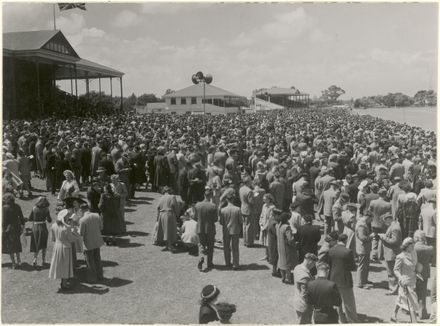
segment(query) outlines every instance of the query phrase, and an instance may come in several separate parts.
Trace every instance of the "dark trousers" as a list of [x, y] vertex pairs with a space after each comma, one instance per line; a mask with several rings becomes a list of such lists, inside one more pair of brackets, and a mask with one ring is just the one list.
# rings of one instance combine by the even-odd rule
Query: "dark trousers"
[[378, 259], [380, 260], [383, 256], [383, 244], [378, 235], [379, 233], [383, 233], [385, 231], [384, 230], [380, 228], [372, 227], [372, 230], [374, 234], [374, 238], [372, 240], [372, 244], [371, 259], [374, 260]]
[[232, 250], [232, 256], [233, 264], [234, 268], [239, 266], [239, 234], [231, 235], [230, 235], [228, 231], [223, 230], [223, 246], [225, 262], [226, 265], [229, 266], [231, 265], [231, 248]]
[[370, 258], [369, 254], [360, 254], [362, 255], [358, 255], [359, 261], [358, 267], [357, 270], [357, 286], [362, 286], [366, 284], [367, 284], [368, 278], [369, 268], [370, 262]]
[[417, 278], [416, 283], [416, 293], [418, 298], [419, 308], [419, 317], [422, 316], [426, 316], [427, 314], [426, 304], [427, 288], [427, 278], [422, 281], [421, 280]]
[[426, 240], [428, 245], [433, 246], [434, 252], [433, 251], [433, 256], [431, 264], [432, 267], [435, 267], [436, 265], [436, 238], [426, 237]]
[[200, 253], [207, 256], [207, 267], [213, 267], [213, 259], [214, 245], [215, 237], [210, 235], [204, 234], [198, 234], [199, 238], [199, 249]]
[[95, 249], [89, 250], [85, 250], [84, 252], [87, 268], [87, 280], [90, 281], [94, 282], [97, 280], [102, 280], [103, 278], [103, 271], [101, 262], [100, 249], [101, 248], [97, 248]]
[[51, 194], [55, 194], [57, 188], [56, 185], [56, 176], [55, 171], [52, 170], [47, 172], [47, 190], [49, 190], [53, 193]]
[[254, 221], [253, 222], [254, 218], [252, 215], [243, 215], [243, 234], [244, 244], [247, 246], [253, 246], [255, 238]]
[[314, 320], [314, 324], [338, 324], [338, 320], [339, 320], [337, 311], [336, 310], [332, 308], [333, 309], [320, 310], [322, 309], [314, 309], [314, 315], [313, 313]]
[[388, 277], [388, 286], [389, 290], [393, 292], [397, 291], [398, 285], [397, 278], [395, 274], [394, 275], [394, 270], [395, 260], [388, 260], [390, 261], [385, 261], [385, 266], [387, 271]]
[[331, 216], [325, 216], [325, 217], [324, 234], [328, 234], [332, 231], [333, 227], [333, 217]]

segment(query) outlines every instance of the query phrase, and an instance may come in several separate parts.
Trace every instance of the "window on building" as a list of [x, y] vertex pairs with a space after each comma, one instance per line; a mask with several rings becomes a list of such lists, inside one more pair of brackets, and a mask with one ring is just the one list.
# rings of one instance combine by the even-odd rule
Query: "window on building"
[[196, 97], [192, 97], [191, 100], [191, 104], [197, 104], [197, 98]]
[[176, 98], [171, 98], [171, 105], [176, 105]]
[[182, 105], [186, 105], [186, 98], [181, 98], [181, 103]]

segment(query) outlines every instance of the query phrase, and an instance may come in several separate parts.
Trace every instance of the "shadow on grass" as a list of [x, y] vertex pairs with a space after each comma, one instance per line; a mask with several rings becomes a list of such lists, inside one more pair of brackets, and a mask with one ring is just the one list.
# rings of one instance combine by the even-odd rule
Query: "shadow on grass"
[[377, 282], [373, 283], [372, 288], [388, 289], [388, 282], [386, 281], [380, 281], [382, 282]]
[[144, 246], [144, 244], [138, 243], [133, 243], [128, 239], [118, 239], [116, 242], [115, 247], [124, 248], [132, 248]]
[[98, 283], [109, 287], [120, 287], [125, 286], [134, 282], [131, 280], [123, 279], [116, 277], [114, 277], [110, 279], [106, 278], [103, 278], [105, 279], [101, 281]]
[[114, 267], [120, 265], [117, 262], [111, 261], [102, 260], [101, 263], [102, 267]]
[[128, 213], [133, 212], [137, 211], [135, 210], [137, 209], [125, 208], [125, 212], [127, 213], [128, 211]]
[[150, 233], [139, 231], [127, 231], [126, 234], [131, 237], [137, 237], [148, 236], [149, 234]]
[[[240, 265], [238, 271], [258, 270], [268, 270], [269, 268], [268, 266], [264, 265], [260, 265], [255, 263], [251, 263], [251, 264], [244, 265]], [[224, 265], [215, 265], [214, 269], [219, 270], [232, 270], [231, 268]]]
[[125, 224], [128, 225], [133, 225], [134, 223], [129, 221], [125, 221]]
[[[42, 266], [38, 267], [37, 268], [25, 262], [22, 262], [19, 268], [14, 271], [18, 272], [21, 271], [30, 272], [34, 272], [42, 268], [40, 267]], [[2, 263], [2, 268], [8, 268], [12, 269], [12, 263]]]
[[369, 268], [369, 272], [374, 272], [374, 273], [378, 272], [382, 272], [383, 271], [387, 269], [382, 265], [377, 265], [379, 264], [374, 265], [370, 264]]
[[101, 286], [92, 285], [88, 285], [80, 283], [75, 283], [73, 286], [71, 291], [61, 292], [57, 293], [69, 295], [85, 293], [102, 295], [108, 293], [110, 288], [106, 288]]
[[358, 312], [358, 323], [383, 323], [384, 321], [385, 320], [375, 317], [370, 316], [363, 314], [359, 314]]

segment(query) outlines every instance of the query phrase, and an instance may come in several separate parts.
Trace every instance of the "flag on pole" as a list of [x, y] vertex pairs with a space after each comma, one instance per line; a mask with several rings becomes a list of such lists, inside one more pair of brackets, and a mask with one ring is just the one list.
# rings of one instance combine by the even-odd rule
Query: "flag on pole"
[[61, 11], [63, 11], [77, 8], [82, 10], [86, 10], [85, 3], [58, 3], [59, 9]]

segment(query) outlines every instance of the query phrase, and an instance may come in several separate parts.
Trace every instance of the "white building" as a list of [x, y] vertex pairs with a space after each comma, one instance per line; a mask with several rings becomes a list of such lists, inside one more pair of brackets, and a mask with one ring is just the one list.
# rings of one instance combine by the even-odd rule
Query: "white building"
[[[153, 103], [148, 103], [146, 107], [136, 107], [136, 113], [159, 113], [182, 114], [203, 114], [205, 109], [207, 114], [226, 114], [239, 112], [246, 101], [245, 97], [237, 95], [233, 93], [212, 85], [208, 84], [205, 85], [205, 91], [203, 83], [199, 83], [166, 95], [164, 96], [165, 102]], [[203, 98], [206, 98], [205, 103], [203, 103]]]

